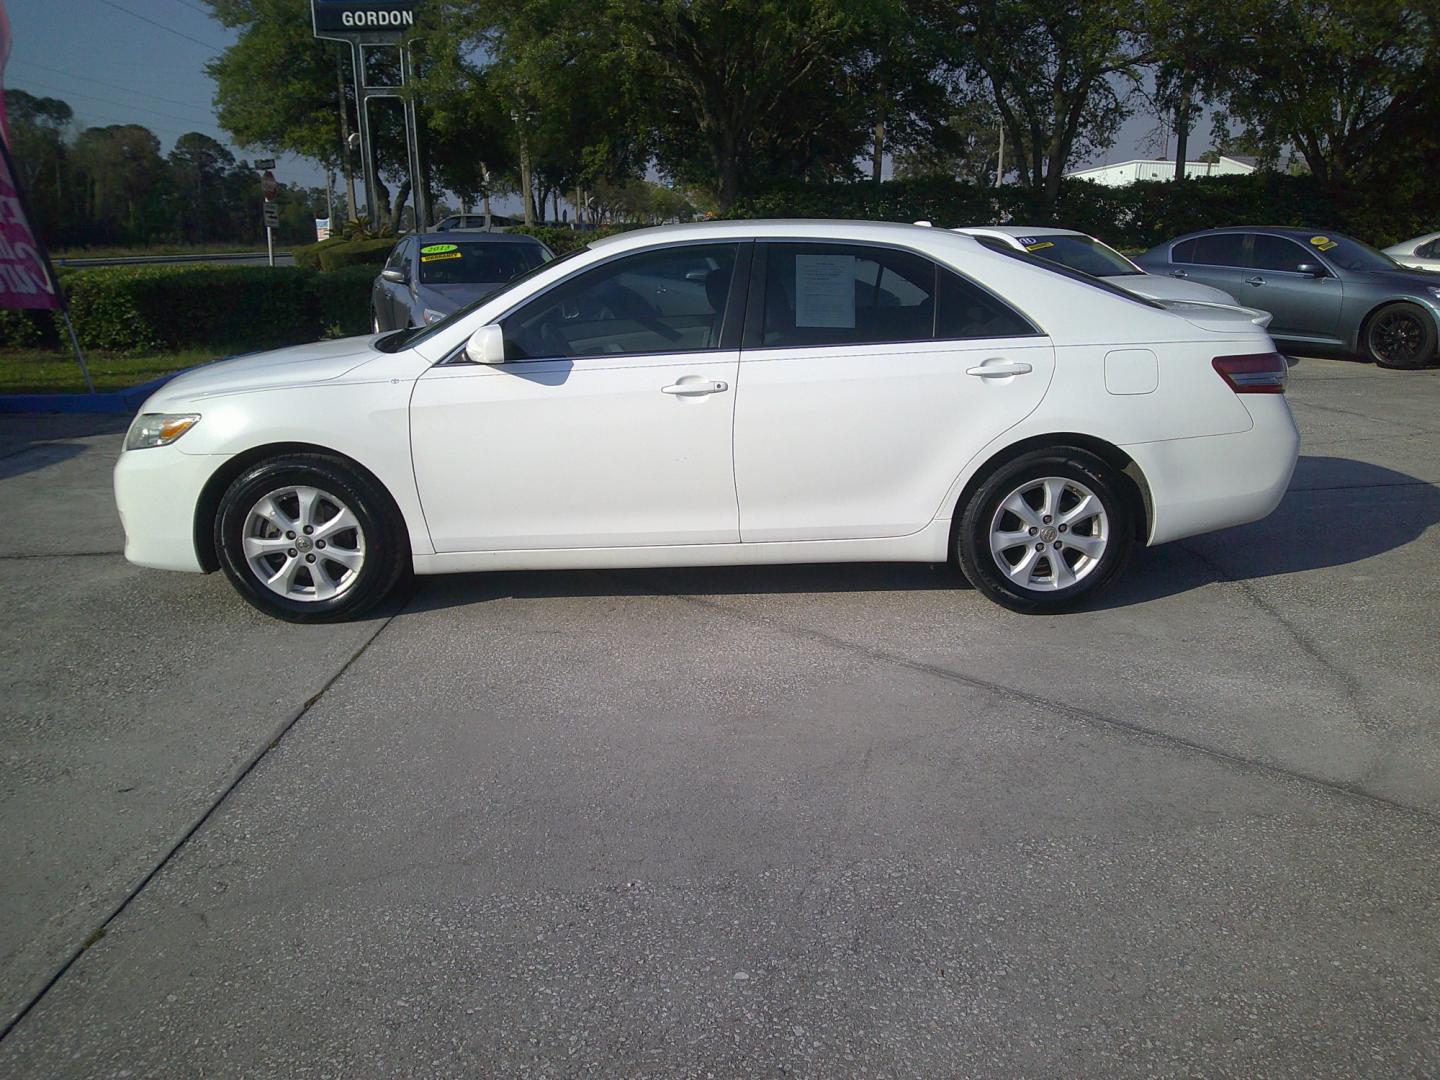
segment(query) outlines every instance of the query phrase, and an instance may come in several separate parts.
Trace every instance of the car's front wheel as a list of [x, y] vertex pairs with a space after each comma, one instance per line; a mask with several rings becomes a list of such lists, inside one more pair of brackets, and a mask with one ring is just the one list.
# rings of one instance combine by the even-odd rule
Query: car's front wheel
[[1402, 301], [1384, 306], [1373, 314], [1366, 324], [1362, 342], [1368, 358], [1380, 366], [1409, 369], [1422, 367], [1437, 355], [1437, 331], [1433, 319], [1419, 306]]
[[1124, 478], [1101, 459], [1078, 449], [1058, 448], [1032, 451], [998, 468], [978, 487], [962, 511], [957, 526], [956, 549], [961, 568], [972, 584], [990, 599], [1016, 612], [1041, 614], [1068, 609], [1106, 586], [1124, 566], [1134, 543], [1134, 515]]
[[234, 480], [222, 498], [215, 524], [215, 542], [223, 569], [240, 594], [255, 607], [278, 618], [296, 622], [330, 621], [356, 616], [383, 600], [410, 570], [409, 553], [403, 521], [386, 493], [373, 481], [345, 461], [316, 453], [279, 456], [251, 467]]

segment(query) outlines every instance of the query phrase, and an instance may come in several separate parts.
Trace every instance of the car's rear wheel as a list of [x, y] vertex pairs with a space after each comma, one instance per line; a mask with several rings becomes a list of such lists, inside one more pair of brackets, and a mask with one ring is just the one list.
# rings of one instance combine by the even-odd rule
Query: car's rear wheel
[[1069, 447], [1033, 451], [999, 467], [977, 488], [962, 511], [957, 525], [956, 550], [962, 571], [977, 589], [1000, 605], [1022, 613], [1047, 613], [1069, 609], [1106, 586], [1127, 562], [1134, 541], [1134, 512], [1124, 477], [1095, 455]]
[[222, 567], [240, 594], [256, 608], [282, 619], [297, 622], [331, 621], [356, 616], [383, 600], [410, 570], [409, 551], [402, 519], [386, 493], [360, 471], [338, 458], [298, 453], [261, 462], [241, 474], [224, 493], [215, 525], [215, 540]]
[[1435, 323], [1425, 311], [1415, 304], [1397, 302], [1385, 306], [1374, 313], [1366, 323], [1363, 338], [1363, 345], [1368, 358], [1380, 366], [1409, 369], [1422, 367], [1437, 355], [1437, 333]]

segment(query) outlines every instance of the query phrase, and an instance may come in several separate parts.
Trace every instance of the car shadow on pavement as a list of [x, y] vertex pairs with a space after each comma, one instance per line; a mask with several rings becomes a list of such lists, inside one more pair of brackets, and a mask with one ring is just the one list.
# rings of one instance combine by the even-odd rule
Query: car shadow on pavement
[[21, 415], [0, 416], [0, 480], [6, 479], [47, 468], [79, 456], [91, 448], [85, 444], [73, 441], [91, 436], [123, 433], [129, 426], [131, 417], [115, 415]]
[[[1440, 487], [1399, 472], [1349, 458], [1301, 457], [1289, 492], [1272, 516], [1260, 522], [1151, 549], [1139, 549], [1129, 568], [1108, 592], [1079, 611], [1129, 606], [1226, 580], [1248, 580], [1353, 563], [1405, 545], [1440, 520]], [[602, 597], [660, 595], [733, 595], [970, 590], [967, 580], [952, 566], [907, 563], [834, 563], [597, 571], [514, 571], [423, 577], [406, 611], [416, 613], [504, 598]], [[1303, 545], [1292, 542], [1298, 534], [1308, 538]]]
[[1180, 593], [1218, 581], [1247, 581], [1352, 564], [1404, 547], [1440, 520], [1440, 486], [1392, 469], [1348, 458], [1301, 456], [1287, 494], [1271, 516], [1254, 523], [1138, 551], [1126, 574], [1090, 608], [1122, 607]]

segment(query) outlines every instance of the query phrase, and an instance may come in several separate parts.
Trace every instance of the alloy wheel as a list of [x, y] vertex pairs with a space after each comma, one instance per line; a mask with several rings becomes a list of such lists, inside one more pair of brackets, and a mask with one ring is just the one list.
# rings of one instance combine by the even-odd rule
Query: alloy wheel
[[1054, 476], [1031, 479], [1016, 488], [999, 503], [989, 529], [989, 545], [995, 564], [1014, 586], [1035, 592], [1052, 592], [1068, 588], [1092, 574], [1103, 557], [1110, 541], [1110, 525], [1103, 503], [1091, 489], [1076, 480]]
[[271, 591], [292, 601], [311, 602], [330, 600], [345, 593], [357, 581], [365, 559], [365, 535], [355, 514], [339, 498], [317, 487], [297, 485], [275, 489], [261, 497], [248, 512], [241, 541], [245, 559], [254, 576]]
[[1425, 331], [1418, 317], [1409, 310], [1383, 311], [1370, 328], [1370, 345], [1375, 356], [1384, 363], [1400, 366], [1407, 366], [1419, 360], [1425, 337]]

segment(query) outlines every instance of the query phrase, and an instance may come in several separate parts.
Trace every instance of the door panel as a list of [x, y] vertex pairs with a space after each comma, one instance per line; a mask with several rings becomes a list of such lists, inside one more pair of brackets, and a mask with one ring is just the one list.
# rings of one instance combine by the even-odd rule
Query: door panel
[[512, 363], [485, 368], [463, 365], [434, 367], [417, 382], [411, 406], [411, 434], [417, 484], [434, 545], [439, 552], [680, 544], [735, 543], [739, 538], [731, 448], [738, 352], [715, 351], [702, 354], [575, 358]]
[[1287, 338], [1311, 338], [1336, 341], [1344, 285], [1334, 276], [1319, 277], [1297, 272], [1295, 268], [1303, 263], [1319, 264], [1319, 258], [1288, 238], [1254, 233], [1251, 250], [1252, 269], [1245, 277], [1244, 291], [1237, 294], [1241, 303], [1270, 312], [1273, 319], [1268, 329], [1272, 336]]
[[[940, 501], [964, 465], [991, 440], [1032, 412], [1041, 400], [1053, 374], [1054, 351], [1047, 339], [1026, 338], [813, 349], [769, 349], [743, 352], [736, 409], [735, 463], [743, 542], [906, 536], [926, 526], [940, 509]], [[989, 377], [967, 374], [970, 369], [987, 366], [995, 370], [1030, 367], [1027, 373]]]

